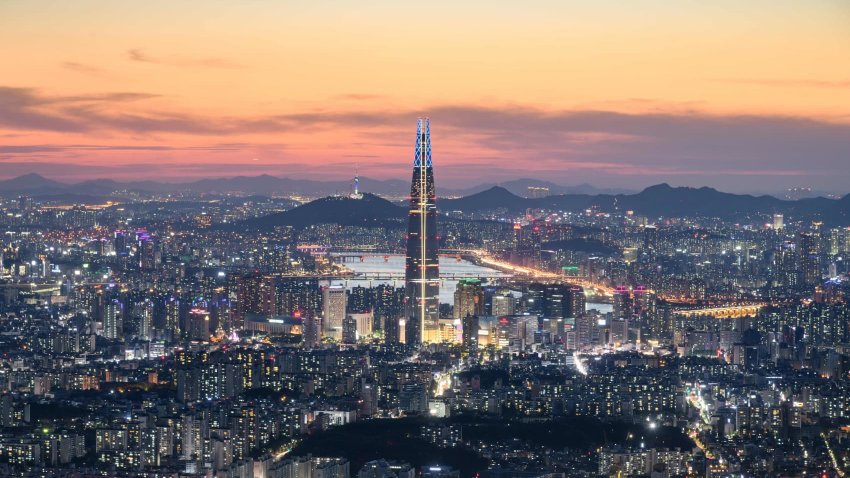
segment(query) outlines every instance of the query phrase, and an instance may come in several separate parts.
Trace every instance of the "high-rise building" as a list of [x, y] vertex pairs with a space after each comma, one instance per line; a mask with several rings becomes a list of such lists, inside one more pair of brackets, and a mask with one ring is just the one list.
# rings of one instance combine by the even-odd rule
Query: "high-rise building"
[[174, 339], [179, 338], [181, 334], [180, 311], [180, 300], [171, 296], [165, 305], [165, 310], [166, 312], [165, 321], [166, 335]]
[[626, 319], [632, 317], [634, 308], [630, 290], [624, 286], [618, 286], [615, 291], [612, 299], [613, 307], [613, 317], [616, 319]]
[[628, 318], [619, 319], [615, 318], [609, 325], [610, 334], [609, 337], [609, 343], [614, 344], [624, 344], [629, 343], [629, 330], [630, 322]]
[[115, 254], [119, 257], [127, 257], [129, 254], [129, 245], [127, 236], [125, 231], [116, 230], [114, 234], [113, 247]]
[[[400, 335], [399, 324], [399, 320], [405, 315], [405, 299], [406, 291], [404, 287], [400, 287], [396, 288], [388, 284], [381, 284], [375, 288], [374, 310], [375, 328], [383, 330], [387, 339], [394, 343], [398, 343]], [[395, 333], [391, 338], [389, 332], [392, 328]]]
[[355, 313], [371, 311], [374, 307], [375, 297], [377, 294], [376, 289], [359, 286], [354, 286], [349, 293], [347, 303], [346, 305], [349, 312], [355, 312]]
[[207, 341], [210, 339], [210, 315], [208, 311], [200, 308], [194, 308], [188, 313], [187, 336], [190, 340]]
[[342, 327], [341, 342], [344, 344], [355, 344], [357, 341], [357, 322], [355, 318], [351, 315], [347, 315], [342, 323]]
[[818, 233], [814, 232], [803, 232], [798, 235], [797, 256], [799, 262], [798, 271], [800, 275], [799, 284], [803, 287], [810, 289], [814, 287], [820, 283], [822, 276], [820, 265], [820, 258], [819, 247], [820, 237]]
[[307, 348], [313, 348], [319, 346], [321, 342], [321, 317], [317, 315], [313, 316], [301, 316], [300, 312], [296, 312], [296, 316], [300, 317], [302, 321], [302, 347]]
[[142, 340], [150, 341], [153, 337], [153, 327], [154, 303], [148, 299], [141, 303], [137, 304], [138, 328], [138, 337]]
[[[274, 278], [263, 276], [258, 273], [252, 273], [238, 278], [236, 315], [235, 326], [240, 329], [245, 319], [246, 315], [259, 315], [272, 316], [278, 313], [276, 305]], [[281, 311], [284, 313], [291, 313], [291, 311]]]
[[484, 315], [484, 291], [479, 280], [471, 279], [463, 279], [458, 282], [454, 295], [454, 305], [453, 314], [455, 319], [462, 319], [469, 315]]
[[850, 228], [836, 228], [831, 230], [829, 236], [829, 249], [828, 251], [830, 256], [836, 256], [850, 252]]
[[123, 305], [117, 300], [112, 300], [104, 305], [103, 320], [103, 336], [108, 339], [123, 339]]
[[422, 344], [426, 325], [435, 324], [439, 317], [439, 292], [438, 233], [436, 226], [436, 198], [431, 154], [430, 127], [428, 118], [420, 118], [418, 122], [411, 190], [406, 255], [405, 279], [407, 308], [405, 329], [405, 343], [416, 345]]
[[599, 342], [600, 334], [600, 321], [599, 317], [592, 315], [585, 315], [576, 318], [575, 327], [576, 325], [576, 344], [577, 348], [588, 347], [596, 344]]
[[507, 316], [514, 315], [515, 307], [514, 308], [515, 298], [514, 296], [510, 291], [504, 290], [494, 293], [492, 298], [491, 315], [496, 316]]
[[541, 316], [545, 315], [546, 297], [546, 285], [539, 283], [533, 283], [528, 285], [523, 294], [524, 308], [525, 312], [530, 315], [536, 315]]
[[346, 316], [346, 289], [343, 287], [326, 287], [322, 289], [323, 305], [323, 335], [338, 340], [342, 340], [343, 330], [343, 322]]
[[143, 270], [152, 270], [156, 269], [159, 262], [159, 258], [160, 254], [157, 250], [154, 238], [146, 231], [141, 230], [136, 232], [136, 237], [139, 259], [139, 267]]
[[784, 227], [784, 218], [783, 214], [774, 214], [773, 217], [773, 229], [778, 231], [783, 229]]
[[569, 310], [568, 317], [578, 317], [584, 315], [586, 311], [586, 295], [583, 288], [579, 286], [574, 285], [569, 288]]
[[477, 361], [478, 350], [479, 318], [475, 315], [467, 315], [462, 318], [462, 337], [463, 351], [462, 353], [469, 357], [469, 360], [473, 363]]
[[651, 253], [657, 252], [658, 246], [658, 231], [657, 227], [652, 225], [647, 225], [644, 229], [643, 245], [644, 249]]
[[[343, 321], [342, 340], [343, 343], [353, 343], [363, 338], [370, 337], [373, 333], [373, 316], [371, 312], [363, 313], [349, 313]], [[351, 335], [346, 336], [347, 333]]]
[[548, 284], [545, 286], [544, 305], [544, 316], [547, 318], [563, 319], [570, 316], [570, 288], [562, 284]]
[[773, 267], [772, 265], [773, 286], [783, 288], [786, 292], [790, 289], [796, 289], [798, 285], [800, 276], [797, 257], [797, 244], [790, 241], [785, 241], [774, 250], [773, 255]]

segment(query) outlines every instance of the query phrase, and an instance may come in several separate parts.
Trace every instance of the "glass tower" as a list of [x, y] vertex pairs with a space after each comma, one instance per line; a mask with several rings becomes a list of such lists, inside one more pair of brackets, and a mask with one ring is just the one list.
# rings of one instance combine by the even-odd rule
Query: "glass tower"
[[436, 199], [431, 154], [430, 127], [428, 118], [420, 118], [418, 121], [410, 200], [406, 256], [405, 280], [406, 286], [406, 312], [405, 340], [407, 344], [418, 345], [422, 343], [426, 326], [435, 325], [439, 317], [439, 284], [438, 239], [436, 225]]

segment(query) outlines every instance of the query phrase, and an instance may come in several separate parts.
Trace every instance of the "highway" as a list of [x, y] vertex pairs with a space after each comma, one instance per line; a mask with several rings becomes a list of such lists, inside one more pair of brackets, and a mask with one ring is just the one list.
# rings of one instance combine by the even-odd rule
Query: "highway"
[[483, 250], [470, 250], [465, 252], [471, 256], [480, 264], [505, 272], [509, 272], [517, 276], [524, 276], [534, 280], [552, 281], [582, 286], [589, 295], [612, 296], [615, 290], [613, 287], [579, 278], [568, 277], [555, 273], [525, 266], [521, 266], [493, 258]]

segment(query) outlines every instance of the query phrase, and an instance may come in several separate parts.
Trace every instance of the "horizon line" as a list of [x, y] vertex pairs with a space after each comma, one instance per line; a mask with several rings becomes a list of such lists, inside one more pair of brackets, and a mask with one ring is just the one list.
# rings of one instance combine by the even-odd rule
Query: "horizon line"
[[[586, 193], [553, 193], [549, 196], [569, 194], [602, 195], [625, 195], [636, 194], [651, 188], [659, 186], [667, 186], [673, 188], [698, 189], [711, 189], [718, 192], [739, 195], [767, 195], [783, 200], [796, 200], [820, 197], [833, 200], [835, 196], [843, 197], [850, 194], [850, 192], [821, 190], [811, 187], [803, 186], [770, 191], [733, 192], [705, 184], [699, 186], [678, 184], [674, 184], [669, 181], [662, 181], [645, 186], [638, 189], [633, 189], [611, 186], [598, 186], [589, 182], [584, 182], [572, 185], [565, 185], [548, 180], [531, 177], [521, 177], [507, 181], [484, 181], [471, 186], [461, 188], [455, 187], [449, 187], [439, 188], [455, 192], [464, 192], [484, 186], [490, 186], [483, 190], [466, 194], [471, 195], [496, 187], [504, 187], [505, 184], [518, 181], [536, 181], [563, 188], [569, 188], [590, 187], [604, 192]], [[7, 182], [28, 177], [35, 177], [65, 185], [72, 186], [88, 182], [103, 181], [111, 181], [119, 184], [150, 183], [175, 186], [186, 185], [207, 180], [232, 180], [241, 178], [248, 179], [266, 177], [282, 180], [306, 180], [326, 184], [354, 181], [354, 176], [348, 179], [320, 179], [309, 176], [279, 176], [267, 173], [252, 175], [244, 175], [202, 176], [175, 181], [155, 179], [148, 179], [126, 180], [103, 176], [71, 181], [65, 181], [37, 172], [30, 172], [13, 176], [0, 177], [0, 182]], [[794, 192], [798, 190], [807, 191], [813, 195], [792, 199], [778, 197], [777, 194], [784, 192]], [[367, 176], [357, 176], [361, 181], [365, 179], [382, 183], [397, 182], [406, 184], [406, 180], [399, 178], [380, 179]]]

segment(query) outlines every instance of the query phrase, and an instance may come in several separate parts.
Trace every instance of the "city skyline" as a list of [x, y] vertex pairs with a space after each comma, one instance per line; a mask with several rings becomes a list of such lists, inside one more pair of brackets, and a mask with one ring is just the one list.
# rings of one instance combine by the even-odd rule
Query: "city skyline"
[[252, 0], [112, 1], [0, 0], [0, 315], [0, 476], [59, 478], [599, 478], [845, 477], [850, 471], [850, 6], [845, 0], [664, 1], [500, 0], [428, 3]]
[[[346, 179], [356, 163], [362, 176], [384, 179], [405, 177], [406, 144], [399, 139], [409, 121], [426, 114], [439, 123], [442, 185], [456, 188], [472, 177], [483, 182], [501, 182], [519, 175], [562, 183], [638, 189], [661, 182], [749, 193], [755, 178], [765, 177], [779, 189], [802, 186], [841, 192], [850, 175], [846, 167], [849, 139], [850, 69], [847, 62], [850, 11], [838, 2], [762, 2], [671, 5], [646, 0], [619, 8], [610, 3], [471, 4], [460, 6], [436, 2], [425, 12], [410, 16], [410, 8], [381, 2], [356, 8], [322, 3], [295, 7], [257, 0], [243, 5], [154, 3], [144, 8], [90, 1], [67, 5], [38, 2], [6, 2], [0, 8], [0, 61], [8, 65], [0, 89], [0, 162], [4, 178], [32, 172], [70, 179], [101, 177], [120, 179], [198, 178], [267, 173], [285, 177]], [[435, 30], [424, 46], [414, 32], [426, 26]], [[408, 68], [412, 57], [429, 72], [424, 78]]]

